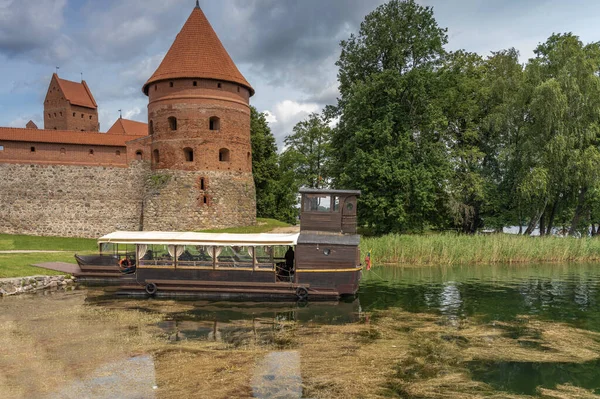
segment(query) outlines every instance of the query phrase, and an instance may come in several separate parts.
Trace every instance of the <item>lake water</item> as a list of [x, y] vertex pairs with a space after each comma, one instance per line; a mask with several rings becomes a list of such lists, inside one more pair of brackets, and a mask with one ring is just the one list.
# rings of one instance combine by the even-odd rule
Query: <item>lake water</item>
[[535, 265], [428, 268], [377, 267], [365, 273], [357, 299], [333, 303], [246, 303], [113, 298], [101, 289], [85, 289], [0, 299], [0, 398], [147, 398], [194, 397], [221, 398], [476, 397], [490, 396], [520, 398], [543, 397], [597, 397], [600, 393], [600, 267], [591, 265]]

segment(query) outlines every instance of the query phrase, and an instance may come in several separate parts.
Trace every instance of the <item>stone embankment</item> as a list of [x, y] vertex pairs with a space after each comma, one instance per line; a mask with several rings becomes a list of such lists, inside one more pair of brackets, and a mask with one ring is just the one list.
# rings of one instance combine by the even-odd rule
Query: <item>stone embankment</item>
[[46, 289], [57, 289], [66, 287], [74, 284], [74, 279], [60, 275], [58, 276], [35, 276], [15, 278], [0, 279], [0, 297], [15, 295], [26, 293], [32, 293]]

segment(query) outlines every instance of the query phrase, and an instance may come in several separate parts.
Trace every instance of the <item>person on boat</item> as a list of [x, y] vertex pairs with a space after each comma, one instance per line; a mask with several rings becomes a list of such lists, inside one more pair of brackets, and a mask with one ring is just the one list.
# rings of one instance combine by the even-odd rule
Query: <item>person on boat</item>
[[294, 260], [295, 254], [293, 248], [292, 249], [291, 245], [285, 254], [285, 258], [286, 270], [289, 277], [292, 273], [294, 265]]
[[133, 273], [136, 269], [135, 262], [133, 262], [128, 258], [130, 257], [124, 257], [119, 263], [119, 267], [122, 273], [127, 274]]

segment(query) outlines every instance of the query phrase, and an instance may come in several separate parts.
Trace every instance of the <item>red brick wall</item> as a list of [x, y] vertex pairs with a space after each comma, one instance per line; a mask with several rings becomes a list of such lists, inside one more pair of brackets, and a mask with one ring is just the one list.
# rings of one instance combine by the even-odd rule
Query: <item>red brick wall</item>
[[[97, 146], [66, 144], [36, 143], [1, 141], [0, 146], [5, 147], [0, 153], [0, 163], [20, 163], [43, 164], [82, 165], [116, 166], [125, 167], [133, 160], [129, 158], [127, 148], [114, 146]], [[93, 154], [90, 154], [90, 150], [93, 150]], [[118, 151], [121, 155], [116, 155]], [[32, 151], [32, 147], [36, 150]]]
[[[251, 158], [249, 92], [245, 87], [233, 83], [204, 79], [177, 79], [170, 81], [163, 81], [149, 86], [149, 122], [153, 127], [152, 144], [152, 152], [159, 150], [159, 163], [153, 162], [153, 169], [171, 169], [193, 171], [203, 170], [248, 172], [252, 171]], [[210, 117], [219, 117], [219, 130], [210, 130]], [[219, 153], [221, 149], [229, 149], [229, 161], [219, 161]], [[186, 161], [184, 149], [192, 148], [194, 156], [193, 162]], [[169, 117], [177, 118], [177, 130], [172, 130], [169, 124]]]

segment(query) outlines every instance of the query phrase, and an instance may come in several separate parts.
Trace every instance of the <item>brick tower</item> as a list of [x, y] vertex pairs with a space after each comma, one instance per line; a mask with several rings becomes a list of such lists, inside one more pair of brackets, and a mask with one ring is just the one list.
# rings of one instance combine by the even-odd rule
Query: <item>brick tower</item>
[[99, 131], [98, 108], [94, 98], [87, 84], [84, 80], [80, 83], [59, 78], [55, 72], [52, 77], [44, 103], [44, 128], [51, 130], [67, 130], [97, 132]]
[[255, 190], [252, 173], [249, 99], [255, 92], [240, 72], [223, 46], [198, 4], [194, 9], [157, 70], [143, 87], [143, 92], [149, 97], [148, 116], [153, 176], [148, 182], [148, 193], [144, 208], [144, 230], [197, 230], [202, 228], [235, 226], [254, 224], [256, 220]]

